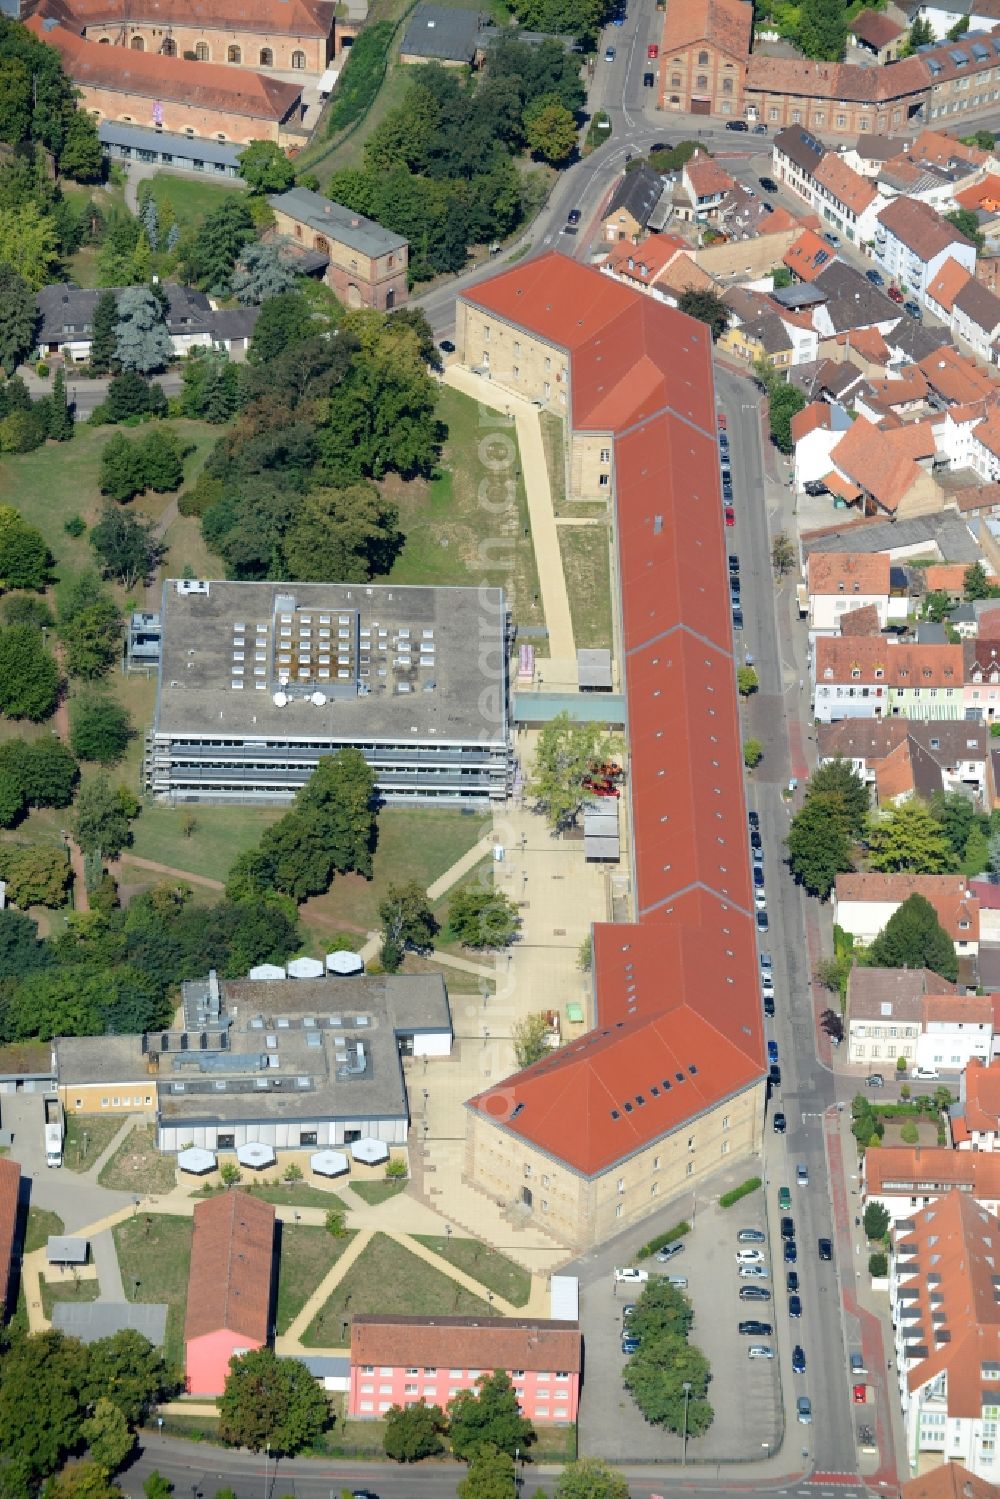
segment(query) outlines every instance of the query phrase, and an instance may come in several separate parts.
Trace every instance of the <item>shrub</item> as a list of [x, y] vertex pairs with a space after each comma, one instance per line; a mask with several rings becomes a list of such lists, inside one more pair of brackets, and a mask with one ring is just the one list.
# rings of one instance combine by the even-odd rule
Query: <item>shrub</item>
[[87, 528], [86, 523], [82, 517], [77, 514], [67, 519], [64, 523], [64, 530], [70, 537], [77, 538], [84, 534]]
[[353, 44], [339, 79], [335, 98], [327, 116], [326, 128], [328, 135], [333, 135], [360, 120], [370, 109], [384, 77], [394, 32], [394, 26], [388, 22], [379, 22], [364, 29]]
[[691, 1226], [687, 1221], [683, 1220], [666, 1231], [656, 1236], [637, 1251], [636, 1258], [640, 1260], [650, 1257], [662, 1248], [689, 1233]]
[[393, 1181], [405, 1180], [408, 1174], [406, 1162], [399, 1158], [394, 1158], [388, 1162], [385, 1171], [386, 1180]]
[[887, 1255], [881, 1251], [871, 1253], [869, 1257], [868, 1265], [869, 1273], [873, 1278], [884, 1278], [888, 1272], [888, 1262]]
[[910, 1120], [901, 1126], [900, 1133], [901, 1140], [908, 1145], [916, 1145], [918, 1142], [919, 1134], [917, 1125]]
[[728, 1208], [760, 1188], [762, 1184], [761, 1177], [752, 1177], [734, 1189], [721, 1195], [719, 1201], [721, 1207]]
[[48, 364], [44, 361], [38, 361], [36, 365], [36, 375], [40, 378], [47, 378], [50, 372]]

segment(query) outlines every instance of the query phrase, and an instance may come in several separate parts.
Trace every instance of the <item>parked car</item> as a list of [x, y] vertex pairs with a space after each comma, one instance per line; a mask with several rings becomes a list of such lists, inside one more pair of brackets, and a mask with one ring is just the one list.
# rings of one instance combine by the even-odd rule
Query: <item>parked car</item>
[[797, 1167], [797, 1185], [803, 1187], [809, 1185], [809, 1173], [807, 1165], [800, 1163]]
[[792, 1356], [792, 1365], [794, 1373], [801, 1373], [805, 1372], [806, 1366], [806, 1360], [804, 1351], [800, 1345], [794, 1345]]
[[752, 1360], [771, 1360], [775, 1357], [774, 1352], [770, 1345], [760, 1344], [752, 1344], [748, 1349], [748, 1358]]
[[759, 183], [762, 189], [768, 193], [776, 193], [778, 190], [778, 186], [774, 179], [769, 176], [763, 176], [759, 178]]
[[658, 57], [658, 44], [652, 43], [647, 46], [647, 58], [652, 61]]
[[763, 1264], [742, 1264], [739, 1268], [739, 1277], [742, 1279], [760, 1279], [769, 1277], [769, 1271], [767, 1266]]
[[765, 994], [763, 1002], [763, 1009], [765, 1017], [773, 1017], [775, 1014], [775, 1002], [773, 994]]
[[643, 86], [649, 88], [655, 87], [655, 73], [648, 71], [643, 73]]
[[786, 1273], [786, 1288], [789, 1294], [793, 1294], [799, 1292], [799, 1276], [797, 1270], [788, 1270]]
[[872, 269], [865, 273], [866, 277], [873, 286], [878, 287], [884, 286], [884, 278], [878, 270]]
[[762, 1253], [759, 1249], [753, 1248], [738, 1250], [735, 1255], [737, 1263], [741, 1265], [751, 1265], [763, 1263], [764, 1257]]
[[622, 1318], [624, 1324], [628, 1324], [635, 1315], [637, 1308], [637, 1303], [625, 1303], [622, 1308]]
[[734, 630], [742, 630], [744, 626], [744, 620], [742, 610], [734, 607], [732, 611], [732, 622]]
[[[748, 812], [748, 826], [753, 829], [759, 829], [759, 813], [753, 809]], [[771, 961], [770, 956], [766, 954], [761, 954], [761, 966], [771, 967]]]
[[922, 321], [922, 311], [918, 303], [912, 300], [908, 300], [903, 303], [903, 311], [917, 321]]
[[567, 223], [563, 228], [562, 233], [571, 236], [575, 236], [578, 232], [578, 227], [575, 225]]
[[456, 346], [453, 341], [447, 339], [439, 340], [439, 347], [442, 352], [446, 354], [450, 354], [455, 352]]
[[914, 1079], [923, 1080], [939, 1080], [939, 1072], [935, 1069], [931, 1067], [918, 1067], [912, 1070], [912, 1075]]
[[788, 1308], [789, 1317], [795, 1319], [801, 1318], [802, 1312], [802, 1305], [800, 1295], [794, 1294], [789, 1297]]
[[839, 248], [840, 244], [840, 239], [836, 234], [830, 231], [823, 232], [822, 238], [833, 248]]
[[764, 856], [762, 848], [758, 847], [752, 847], [752, 860], [754, 865], [762, 865]]
[[733, 527], [735, 523], [735, 519], [734, 510], [732, 505], [726, 505], [724, 513], [725, 523], [726, 527]]
[[[779, 1088], [781, 1085], [781, 1074], [780, 1067], [776, 1064], [772, 1063], [769, 1068], [768, 1077], [768, 1083], [771, 1088]], [[757, 913], [759, 926], [759, 918], [762, 914], [767, 915], [759, 911]]]
[[[665, 142], [655, 142], [648, 149], [649, 154], [668, 151], [672, 149], [669, 143]], [[724, 421], [720, 421], [720, 425], [724, 425]]]
[[[605, 49], [604, 60], [609, 63], [613, 62], [616, 57], [616, 50], [614, 46], [609, 46]], [[618, 25], [622, 24], [621, 20], [616, 19], [614, 24]]]
[[656, 1260], [661, 1263], [667, 1262], [684, 1251], [685, 1247], [684, 1243], [679, 1241], [674, 1241], [663, 1246], [656, 1254]]
[[822, 1237], [818, 1239], [818, 1247], [819, 1257], [821, 1261], [832, 1261], [833, 1255], [832, 1241], [828, 1238]]
[[883, 1074], [879, 1073], [870, 1073], [866, 1079], [866, 1085], [871, 1088], [881, 1088], [885, 1086], [885, 1082]]
[[634, 1267], [614, 1267], [614, 1278], [616, 1283], [636, 1284], [648, 1281], [650, 1272]]
[[768, 132], [768, 128], [766, 124], [759, 122], [752, 127], [752, 133], [756, 135], [766, 135]]
[[771, 1324], [753, 1319], [739, 1321], [738, 1332], [743, 1335], [763, 1337], [772, 1335], [773, 1329]]
[[812, 1420], [812, 1410], [810, 1398], [806, 1396], [800, 1396], [797, 1401], [797, 1419], [800, 1424], [810, 1424]]
[[581, 209], [575, 208], [570, 210], [567, 216], [568, 223], [573, 224], [579, 224], [581, 219]]
[[786, 1215], [781, 1218], [780, 1227], [780, 1232], [782, 1239], [786, 1240], [793, 1239], [795, 1235], [794, 1222], [792, 1217]]
[[726, 122], [726, 129], [731, 131], [747, 133], [749, 128], [747, 122], [742, 120], [731, 120]]
[[784, 1242], [784, 1262], [787, 1264], [793, 1264], [797, 1262], [797, 1246], [794, 1239], [789, 1239]]
[[754, 1286], [742, 1286], [739, 1291], [739, 1299], [746, 1301], [770, 1302], [771, 1298], [771, 1294], [770, 1290], [764, 1287]]
[[762, 847], [762, 842], [758, 827], [751, 827], [750, 838], [750, 843], [753, 848], [758, 848]]
[[740, 570], [740, 560], [738, 554], [728, 554], [728, 560], [729, 570], [730, 574], [739, 574]]
[[779, 1211], [788, 1211], [791, 1206], [791, 1198], [790, 1187], [783, 1186], [779, 1189], [778, 1200]]
[[765, 932], [769, 930], [769, 922], [766, 910], [758, 910], [756, 913], [756, 923], [758, 931]]
[[762, 1244], [766, 1242], [766, 1236], [762, 1229], [756, 1228], [746, 1228], [738, 1231], [737, 1238], [737, 1242], [743, 1244]]
[[767, 1053], [769, 1063], [777, 1063], [779, 1054], [778, 1049], [778, 1045], [775, 1040], [769, 1039], [767, 1043]]
[[896, 286], [889, 286], [887, 293], [888, 297], [896, 304], [902, 304], [905, 300], [902, 292]]
[[773, 1117], [773, 1127], [774, 1133], [782, 1135], [786, 1132], [787, 1124], [786, 1117], [783, 1112], [776, 1112]]
[[640, 1347], [640, 1339], [633, 1334], [627, 1334], [622, 1336], [621, 1345], [621, 1350], [624, 1355], [630, 1355], [638, 1351]]

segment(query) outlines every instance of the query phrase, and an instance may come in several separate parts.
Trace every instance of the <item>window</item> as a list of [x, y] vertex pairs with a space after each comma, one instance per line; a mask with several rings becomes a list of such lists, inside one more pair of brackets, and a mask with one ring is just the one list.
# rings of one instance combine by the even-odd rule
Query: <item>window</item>
[[728, 77], [723, 80], [723, 84], [722, 86], [724, 94], [731, 94], [733, 91], [733, 79]]
[[202, 61], [208, 61], [210, 57], [209, 46], [204, 42], [198, 42], [195, 47], [195, 55], [197, 60]]
[[262, 67], [273, 67], [273, 51], [269, 48], [261, 48], [259, 56], [259, 65]]
[[699, 52], [697, 61], [700, 67], [707, 66], [709, 62], [709, 54], [705, 49]]
[[489, 325], [484, 325], [483, 334], [484, 342], [491, 342], [491, 329]]
[[293, 70], [304, 70], [306, 65], [306, 61], [304, 52], [297, 50], [292, 53], [291, 64]]
[[610, 481], [610, 476], [603, 472], [599, 477], [599, 487], [609, 487]]
[[671, 87], [676, 89], [682, 87], [682, 82], [681, 75], [677, 74], [671, 75]]
[[239, 46], [235, 45], [229, 45], [227, 53], [227, 61], [232, 64], [240, 64], [242, 60], [241, 50]]
[[512, 377], [515, 379], [519, 379], [519, 366], [516, 365], [512, 367]]
[[405, 1368], [405, 1374], [408, 1376], [413, 1376], [417, 1375], [418, 1371], [416, 1367]]
[[703, 74], [699, 74], [696, 78], [696, 86], [698, 89], [705, 90], [708, 86], [708, 82], [707, 75]]
[[163, 40], [160, 50], [162, 55], [173, 56], [177, 56], [177, 44], [172, 38], [168, 37]]
[[625, 1190], [625, 1178], [619, 1178], [617, 1182], [617, 1191], [619, 1194], [623, 1194]]
[[656, 1170], [660, 1169], [661, 1160], [660, 1156], [656, 1156], [653, 1160], [653, 1169]]
[[729, 1146], [730, 1142], [727, 1140], [722, 1142], [720, 1152], [723, 1156], [729, 1153]]
[[145, 50], [145, 40], [140, 36], [133, 36], [130, 43], [131, 49], [141, 52]]
[[689, 1176], [693, 1174], [693, 1162], [688, 1162], [686, 1166], [686, 1175]]
[[615, 1211], [615, 1217], [620, 1218], [623, 1213], [623, 1208], [622, 1204], [617, 1204]]
[[601, 463], [606, 463], [610, 462], [611, 452], [609, 448], [605, 448], [600, 450], [599, 458]]

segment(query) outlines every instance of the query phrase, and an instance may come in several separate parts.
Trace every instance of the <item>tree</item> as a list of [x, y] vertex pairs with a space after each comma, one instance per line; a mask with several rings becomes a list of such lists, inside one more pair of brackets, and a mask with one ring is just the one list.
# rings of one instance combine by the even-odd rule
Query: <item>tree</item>
[[934, 40], [934, 32], [928, 19], [917, 17], [912, 23], [904, 43], [900, 51], [900, 57], [911, 56], [919, 47], [931, 44]]
[[991, 586], [983, 565], [979, 562], [975, 562], [966, 569], [964, 580], [964, 597], [968, 602], [991, 597]]
[[[665, 1334], [643, 1346], [630, 1359], [624, 1371], [624, 1383], [647, 1421], [679, 1434], [686, 1427], [689, 1438], [697, 1437], [708, 1429], [715, 1415], [706, 1397], [711, 1370], [702, 1352], [676, 1335]], [[686, 1382], [691, 1386], [687, 1397], [683, 1387]]]
[[932, 623], [943, 623], [948, 617], [952, 609], [951, 599], [946, 591], [932, 591], [925, 596], [923, 609], [924, 617]]
[[133, 733], [132, 723], [128, 710], [110, 695], [91, 689], [74, 698], [70, 705], [70, 741], [73, 751], [80, 759], [107, 765], [119, 760], [125, 752]]
[[85, 1373], [87, 1355], [84, 1346], [53, 1330], [42, 1334], [14, 1336], [6, 1348], [0, 1372], [0, 1444], [9, 1464], [16, 1464], [17, 1477], [32, 1489], [43, 1478], [57, 1471], [67, 1454], [77, 1448], [82, 1414], [80, 1390]]
[[977, 816], [974, 806], [968, 797], [959, 792], [938, 792], [933, 793], [928, 803], [929, 810], [939, 825], [956, 859], [964, 858], [970, 836], [977, 824]]
[[61, 172], [77, 181], [100, 181], [103, 169], [103, 154], [98, 136], [96, 119], [86, 109], [77, 108], [69, 120], [59, 162]]
[[309, 582], [335, 578], [343, 582], [365, 582], [375, 575], [387, 573], [402, 544], [397, 507], [373, 484], [359, 483], [344, 489], [319, 489], [305, 497], [285, 535], [283, 547], [288, 577]]
[[27, 280], [8, 261], [0, 261], [0, 369], [9, 378], [34, 345], [38, 316], [33, 289]]
[[799, 10], [798, 43], [800, 49], [808, 58], [833, 62], [841, 61], [844, 52], [847, 31], [844, 8], [839, 0], [802, 0]]
[[522, 923], [514, 904], [506, 894], [493, 888], [472, 885], [458, 890], [451, 897], [448, 914], [448, 925], [453, 937], [470, 948], [497, 949], [509, 946], [514, 940]]
[[87, 1382], [84, 1391], [85, 1398], [92, 1403], [105, 1393], [120, 1411], [129, 1426], [135, 1427], [145, 1420], [157, 1402], [173, 1393], [179, 1382], [167, 1367], [159, 1350], [145, 1337], [134, 1329], [124, 1329], [116, 1333], [90, 1343]]
[[885, 1239], [891, 1224], [891, 1216], [887, 1209], [880, 1203], [872, 1200], [866, 1207], [863, 1216], [863, 1224], [865, 1233], [869, 1241], [881, 1241]]
[[112, 290], [103, 290], [100, 295], [96, 304], [93, 317], [90, 359], [91, 370], [96, 374], [104, 374], [109, 371], [116, 356], [118, 315], [117, 300]]
[[439, 925], [433, 915], [426, 892], [416, 880], [403, 885], [390, 885], [378, 908], [379, 918], [382, 924], [385, 942], [393, 944], [401, 950], [412, 948], [419, 951], [429, 949], [439, 929]]
[[629, 1499], [629, 1486], [626, 1479], [600, 1458], [586, 1457], [566, 1464], [556, 1482], [555, 1499]]
[[836, 798], [839, 803], [846, 830], [852, 836], [859, 836], [866, 826], [869, 809], [869, 795], [866, 786], [854, 772], [849, 762], [839, 756], [818, 766], [810, 778], [807, 789], [807, 795], [828, 794]]
[[120, 503], [126, 503], [144, 490], [145, 482], [142, 446], [139, 441], [131, 441], [122, 433], [115, 433], [102, 448], [99, 473], [99, 484], [101, 493]]
[[717, 341], [729, 324], [728, 310], [720, 295], [712, 288], [698, 289], [689, 287], [682, 292], [677, 304], [680, 311], [710, 326], [713, 343]]
[[76, 839], [84, 853], [116, 858], [123, 848], [131, 842], [130, 820], [138, 814], [139, 805], [132, 793], [123, 786], [114, 788], [103, 773], [82, 784], [77, 800], [74, 827]]
[[548, 1039], [550, 1028], [547, 1017], [542, 1013], [527, 1015], [513, 1025], [513, 1040], [517, 1064], [520, 1069], [527, 1068], [547, 1055], [550, 1050], [550, 1043]]
[[758, 690], [759, 684], [759, 678], [753, 667], [740, 665], [737, 669], [737, 683], [739, 694], [746, 698]]
[[73, 412], [69, 406], [63, 369], [61, 365], [56, 370], [52, 391], [49, 396], [46, 411], [48, 437], [56, 441], [67, 441], [72, 439], [75, 428]]
[[528, 145], [533, 153], [554, 165], [559, 166], [567, 162], [576, 150], [578, 129], [574, 114], [555, 96], [549, 95], [536, 100], [525, 110], [523, 118], [525, 135]]
[[271, 1349], [264, 1347], [232, 1359], [223, 1394], [218, 1401], [220, 1434], [226, 1442], [258, 1452], [269, 1446], [272, 1456], [288, 1456], [314, 1444], [329, 1422], [329, 1407], [312, 1374], [296, 1359], [278, 1358]]
[[59, 262], [58, 235], [55, 220], [40, 208], [37, 202], [28, 200], [18, 206], [0, 207], [0, 261], [14, 267], [34, 291], [52, 281]]
[[47, 965], [51, 960], [51, 949], [39, 940], [37, 923], [25, 914], [6, 906], [0, 912], [0, 980], [19, 979]]
[[[143, 1483], [143, 1492], [147, 1499], [169, 1499], [174, 1490], [173, 1482], [154, 1469]], [[220, 1495], [228, 1493], [223, 1489], [216, 1494], [215, 1499], [220, 1499]]]
[[870, 820], [867, 838], [869, 867], [876, 872], [908, 871], [919, 874], [937, 874], [950, 872], [956, 868], [957, 861], [941, 826], [925, 803], [914, 797], [895, 805], [889, 812], [875, 816]]
[[32, 905], [40, 905], [53, 908], [63, 906], [70, 875], [69, 865], [64, 848], [41, 845], [24, 846], [4, 843], [0, 848], [0, 873], [6, 882], [8, 899], [23, 910]]
[[172, 355], [172, 345], [170, 335], [164, 323], [161, 304], [148, 287], [127, 287], [118, 298], [115, 351], [115, 360], [123, 370], [133, 370], [145, 375], [165, 368]]
[[331, 1237], [338, 1239], [346, 1237], [347, 1231], [345, 1213], [343, 1209], [334, 1207], [329, 1209], [326, 1213], [324, 1223], [326, 1230]]
[[843, 1021], [840, 1015], [832, 1009], [825, 1009], [820, 1016], [820, 1026], [824, 1033], [834, 1042], [839, 1045], [843, 1039], [844, 1031]]
[[869, 959], [874, 966], [897, 968], [927, 968], [952, 981], [957, 977], [958, 965], [952, 941], [941, 925], [934, 908], [924, 896], [914, 893], [899, 906], [870, 946]]
[[81, 1425], [81, 1433], [88, 1446], [91, 1456], [96, 1463], [108, 1473], [116, 1472], [124, 1463], [135, 1444], [135, 1438], [121, 1410], [105, 1394], [96, 1399], [92, 1413]]
[[978, 251], [982, 249], [985, 243], [985, 237], [979, 227], [979, 222], [973, 210], [961, 208], [944, 216], [959, 232], [967, 240], [975, 246]]
[[111, 1482], [106, 1467], [91, 1458], [70, 1463], [49, 1481], [44, 1488], [45, 1499], [123, 1499], [122, 1490]]
[[321, 434], [323, 456], [334, 484], [347, 486], [365, 478], [380, 479], [392, 470], [407, 478], [431, 474], [439, 457], [441, 432], [436, 413], [437, 389], [420, 356], [419, 338], [407, 323], [394, 328], [391, 320], [373, 320], [366, 314], [350, 313], [343, 322], [345, 331], [356, 332], [366, 346], [353, 358], [344, 377], [331, 393]]
[[0, 711], [9, 718], [41, 721], [49, 717], [57, 705], [61, 687], [61, 678], [55, 661], [45, 648], [36, 631], [28, 626], [11, 626], [0, 630]]
[[252, 336], [248, 357], [251, 364], [268, 363], [307, 338], [313, 327], [313, 314], [302, 291], [287, 291], [263, 302]]
[[205, 290], [220, 294], [228, 292], [233, 269], [245, 245], [255, 238], [253, 223], [249, 207], [239, 196], [229, 196], [207, 216], [189, 244], [184, 261], [184, 273]]
[[295, 169], [281, 148], [271, 141], [263, 140], [251, 140], [238, 157], [239, 172], [253, 195], [283, 192], [295, 184]]
[[784, 577], [793, 565], [795, 556], [794, 547], [786, 532], [782, 531], [776, 534], [772, 542], [771, 553], [772, 568], [779, 578]]
[[586, 796], [584, 780], [614, 752], [617, 741], [609, 734], [606, 725], [580, 722], [571, 718], [567, 712], [562, 712], [545, 725], [538, 735], [533, 772], [529, 785], [529, 793], [546, 813], [550, 825], [557, 829], [571, 825], [576, 821]]
[[485, 1444], [511, 1456], [515, 1450], [523, 1451], [534, 1438], [534, 1431], [529, 1421], [521, 1415], [516, 1392], [506, 1371], [497, 1370], [492, 1374], [483, 1374], [477, 1381], [475, 1390], [461, 1390], [448, 1404], [451, 1446], [456, 1456], [470, 1463]]
[[793, 285], [793, 277], [791, 271], [783, 265], [776, 268], [772, 273], [772, 290], [784, 289]]
[[796, 387], [788, 384], [778, 384], [770, 391], [768, 407], [770, 435], [776, 447], [782, 452], [787, 454], [792, 451], [791, 420], [805, 405], [805, 398]]
[[441, 1453], [444, 1449], [442, 1434], [447, 1428], [444, 1412], [439, 1405], [428, 1405], [422, 1401], [403, 1407], [394, 1404], [386, 1414], [383, 1443], [386, 1456], [400, 1463], [417, 1461]]
[[888, 1272], [888, 1260], [887, 1256], [883, 1251], [874, 1252], [869, 1256], [868, 1267], [870, 1276], [874, 1279], [879, 1278], [884, 1278]]
[[32, 806], [67, 807], [72, 801], [79, 773], [73, 754], [57, 737], [49, 736], [31, 742], [20, 739], [9, 740], [0, 746], [0, 773], [15, 781], [18, 789], [26, 804]]
[[104, 674], [120, 655], [123, 621], [116, 604], [95, 574], [87, 572], [66, 586], [61, 595], [59, 609], [59, 633], [65, 649], [67, 667], [71, 676], [92, 680]]
[[634, 1317], [638, 1336], [642, 1342], [652, 1343], [665, 1337], [686, 1338], [693, 1321], [693, 1311], [690, 1303], [680, 1290], [664, 1279], [657, 1278], [650, 1281], [644, 1288], [637, 1303]]
[[140, 446], [144, 486], [160, 493], [177, 490], [183, 481], [183, 464], [184, 450], [179, 439], [171, 428], [165, 426], [152, 428], [143, 439]]
[[808, 892], [824, 900], [829, 896], [837, 873], [853, 869], [848, 821], [841, 798], [834, 792], [810, 791], [800, 810], [792, 820], [787, 839], [790, 866], [793, 874]]
[[744, 766], [751, 771], [759, 765], [763, 757], [764, 751], [762, 741], [751, 737], [743, 740], [743, 756]]
[[42, 589], [48, 580], [52, 559], [44, 539], [40, 532], [25, 523], [20, 513], [11, 506], [0, 505], [0, 589]]
[[517, 1488], [513, 1456], [489, 1443], [485, 1443], [479, 1447], [471, 1457], [467, 1475], [457, 1485], [458, 1499], [508, 1499]]
[[295, 285], [296, 277], [291, 260], [272, 242], [254, 241], [245, 247], [233, 272], [231, 283], [231, 292], [242, 305], [259, 305], [272, 298], [290, 291]]
[[101, 520], [91, 529], [90, 542], [102, 564], [104, 575], [116, 578], [129, 588], [146, 579], [154, 570], [163, 550], [153, 522], [127, 513], [114, 506], [104, 508]]

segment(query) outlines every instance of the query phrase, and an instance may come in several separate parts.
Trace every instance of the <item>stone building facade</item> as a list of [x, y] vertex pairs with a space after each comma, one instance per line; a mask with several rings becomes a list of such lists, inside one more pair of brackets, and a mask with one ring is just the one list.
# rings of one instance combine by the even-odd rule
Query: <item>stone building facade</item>
[[738, 117], [743, 113], [742, 93], [745, 64], [750, 48], [752, 9], [740, 0], [684, 0], [683, 4], [668, 5], [663, 32], [659, 73], [659, 106], [669, 111]]
[[367, 218], [306, 189], [294, 188], [269, 200], [275, 215], [275, 232], [300, 248], [328, 256], [324, 279], [348, 307], [374, 307], [385, 311], [404, 305], [408, 296], [408, 241]]

